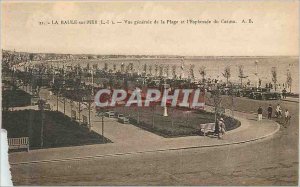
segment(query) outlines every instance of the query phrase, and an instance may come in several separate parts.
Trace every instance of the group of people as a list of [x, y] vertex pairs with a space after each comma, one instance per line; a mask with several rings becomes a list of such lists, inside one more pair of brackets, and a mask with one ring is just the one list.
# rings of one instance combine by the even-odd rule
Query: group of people
[[[281, 118], [283, 117], [282, 114], [282, 110], [279, 104], [276, 107], [275, 113], [275, 117], [277, 118]], [[289, 112], [287, 108], [284, 113], [285, 124], [287, 125], [290, 121], [290, 119], [291, 117]], [[272, 119], [273, 109], [272, 105], [270, 104], [267, 109], [267, 115], [268, 119]], [[262, 119], [263, 113], [263, 109], [260, 105], [257, 111], [258, 115], [258, 121], [261, 121]]]
[[[215, 127], [215, 133], [218, 137], [219, 139], [223, 139], [222, 138], [226, 131], [226, 127], [225, 125], [224, 120], [221, 116], [216, 122]], [[288, 109], [285, 109], [284, 116], [285, 122], [284, 124], [286, 128], [289, 123], [290, 123], [290, 119], [291, 117], [289, 112]], [[275, 111], [275, 115], [274, 117], [278, 118], [282, 118], [282, 110], [280, 105], [278, 104], [276, 107]], [[272, 105], [270, 104], [267, 109], [267, 114], [268, 119], [272, 119], [273, 109]], [[257, 111], [258, 113], [258, 121], [261, 121], [263, 116], [263, 109], [260, 105]]]
[[285, 87], [282, 91], [282, 98], [284, 98], [285, 99], [287, 95], [287, 91]]

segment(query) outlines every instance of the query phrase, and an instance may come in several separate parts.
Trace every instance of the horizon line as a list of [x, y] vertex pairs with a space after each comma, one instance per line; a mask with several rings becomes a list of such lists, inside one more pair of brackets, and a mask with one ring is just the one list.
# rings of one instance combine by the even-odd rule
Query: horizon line
[[1, 49], [1, 53], [3, 51], [8, 51], [20, 53], [26, 53], [43, 54], [47, 54], [66, 55], [93, 55], [108, 56], [112, 55], [129, 56], [164, 56], [183, 57], [299, 57], [299, 53], [297, 56], [296, 54], [292, 55], [183, 55], [165, 54], [120, 54], [116, 53], [106, 54], [86, 53], [65, 53], [47, 52], [35, 52], [21, 51], [17, 51], [14, 49]]

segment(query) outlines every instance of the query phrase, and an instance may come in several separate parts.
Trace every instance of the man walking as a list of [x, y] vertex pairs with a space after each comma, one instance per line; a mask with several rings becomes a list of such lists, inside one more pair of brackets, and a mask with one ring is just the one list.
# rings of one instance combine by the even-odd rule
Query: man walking
[[282, 111], [280, 105], [278, 104], [276, 108], [276, 116], [277, 118], [281, 118], [282, 116]]
[[222, 138], [226, 131], [226, 128], [223, 118], [220, 118], [219, 123], [219, 130], [218, 139], [222, 139]]
[[287, 108], [284, 114], [285, 114], [285, 128], [286, 128], [290, 121], [291, 116], [290, 115], [288, 110]]
[[273, 111], [271, 104], [270, 104], [267, 110], [268, 112], [268, 119], [271, 119], [272, 117], [272, 109]]
[[263, 110], [261, 106], [260, 105], [257, 111], [258, 113], [258, 121], [261, 121], [262, 120], [262, 116]]

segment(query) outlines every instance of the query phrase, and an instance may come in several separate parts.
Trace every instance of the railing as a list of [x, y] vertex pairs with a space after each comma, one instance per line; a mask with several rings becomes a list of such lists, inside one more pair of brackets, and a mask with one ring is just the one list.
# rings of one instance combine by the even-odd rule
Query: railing
[[29, 150], [29, 137], [22, 137], [18, 138], [9, 138], [8, 141], [9, 149], [15, 149], [26, 148], [28, 152]]

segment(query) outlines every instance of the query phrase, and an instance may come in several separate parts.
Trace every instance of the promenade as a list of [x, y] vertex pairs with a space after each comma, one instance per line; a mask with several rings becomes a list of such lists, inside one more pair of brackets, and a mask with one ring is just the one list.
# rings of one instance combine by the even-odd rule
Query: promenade
[[[271, 120], [263, 119], [262, 121], [258, 122], [255, 114], [244, 113], [235, 111], [233, 117], [241, 121], [241, 126], [233, 130], [226, 132], [223, 139], [220, 140], [215, 137], [209, 136], [194, 136], [171, 138], [165, 138], [144, 130], [133, 125], [120, 123], [114, 118], [104, 118], [104, 136], [112, 141], [114, 143], [88, 145], [80, 146], [32, 150], [28, 152], [22, 152], [10, 153], [9, 158], [12, 165], [35, 163], [57, 162], [73, 160], [87, 159], [91, 159], [99, 157], [118, 156], [122, 155], [146, 153], [150, 152], [174, 150], [198, 148], [204, 148], [220, 146], [225, 146], [251, 142], [270, 137], [278, 131], [280, 127], [277, 123]], [[100, 134], [102, 133], [102, 127], [101, 118], [97, 117], [94, 111], [92, 109], [91, 116], [92, 130]], [[47, 99], [53, 109], [56, 110], [56, 96], [51, 96], [47, 90], [43, 90], [40, 94], [42, 98]], [[67, 99], [65, 106], [66, 115], [71, 116], [71, 106]], [[58, 104], [58, 108], [60, 112], [63, 112], [63, 103], [60, 97]], [[88, 116], [88, 109], [83, 109], [82, 114]], [[77, 110], [76, 106], [72, 106], [73, 110]], [[210, 107], [206, 106], [206, 110], [210, 110]], [[230, 110], [225, 112], [229, 114]]]

